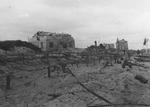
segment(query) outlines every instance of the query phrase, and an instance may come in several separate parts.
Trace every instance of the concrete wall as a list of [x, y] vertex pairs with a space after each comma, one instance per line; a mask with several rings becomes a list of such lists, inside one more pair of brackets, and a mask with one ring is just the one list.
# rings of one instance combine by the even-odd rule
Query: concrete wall
[[47, 46], [46, 42], [47, 38], [46, 36], [42, 36], [38, 38], [41, 40], [37, 40], [37, 37], [35, 36], [30, 39], [28, 41], [33, 44], [40, 48], [44, 51], [46, 50], [46, 44]]
[[37, 32], [30, 40], [29, 38], [29, 42], [37, 46], [43, 50], [44, 51], [58, 50], [71, 48], [75, 48], [75, 43], [74, 39], [71, 35], [67, 34], [57, 33], [41, 32], [39, 33]]

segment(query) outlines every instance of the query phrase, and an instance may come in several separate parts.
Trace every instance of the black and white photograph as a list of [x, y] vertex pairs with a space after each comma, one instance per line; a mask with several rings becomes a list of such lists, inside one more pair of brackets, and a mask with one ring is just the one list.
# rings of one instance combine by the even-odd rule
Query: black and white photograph
[[150, 0], [0, 0], [0, 107], [150, 107]]

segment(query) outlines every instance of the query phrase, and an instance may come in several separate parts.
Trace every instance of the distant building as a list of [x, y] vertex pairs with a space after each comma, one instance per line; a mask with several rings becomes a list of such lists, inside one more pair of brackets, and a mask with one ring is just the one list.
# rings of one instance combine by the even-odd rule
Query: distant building
[[125, 40], [124, 39], [120, 40], [117, 38], [116, 45], [116, 49], [124, 51], [128, 50], [128, 42]]
[[53, 33], [41, 31], [37, 32], [36, 35], [35, 33], [33, 37], [28, 40], [29, 42], [37, 46], [43, 50], [43, 51], [47, 51], [56, 50], [62, 49], [75, 48], [75, 43], [74, 39], [70, 34], [58, 33]]
[[104, 43], [103, 45], [105, 48], [106, 49], [114, 49], [115, 47], [113, 43], [112, 44], [108, 44]]
[[150, 55], [150, 49], [148, 47], [147, 49], [143, 49], [141, 50], [143, 55]]

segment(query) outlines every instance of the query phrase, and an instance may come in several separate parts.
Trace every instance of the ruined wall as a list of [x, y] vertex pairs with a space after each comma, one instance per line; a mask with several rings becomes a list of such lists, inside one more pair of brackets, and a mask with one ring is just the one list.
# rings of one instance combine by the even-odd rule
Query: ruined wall
[[106, 49], [111, 49], [115, 48], [114, 44], [105, 44], [104, 42], [103, 47], [104, 45]]
[[45, 36], [39, 36], [39, 38], [38, 36], [39, 40], [37, 40], [37, 36], [34, 35], [33, 37], [28, 40], [29, 42], [37, 46], [43, 50], [44, 52], [46, 49], [46, 43], [47, 37]]
[[64, 34], [53, 34], [52, 36], [48, 36], [47, 40], [47, 44], [48, 48], [47, 47], [48, 51], [50, 49], [55, 49], [53, 48], [58, 49], [62, 49], [75, 48], [75, 44], [74, 39], [70, 36], [72, 35]]
[[29, 38], [29, 42], [30, 42], [35, 45], [42, 49], [44, 51], [58, 50], [62, 49], [75, 48], [75, 43], [74, 39], [71, 35], [62, 33], [58, 33], [42, 32], [37, 32], [30, 40]]
[[128, 42], [123, 39], [122, 40], [118, 40], [116, 43], [116, 48], [120, 50], [128, 50]]

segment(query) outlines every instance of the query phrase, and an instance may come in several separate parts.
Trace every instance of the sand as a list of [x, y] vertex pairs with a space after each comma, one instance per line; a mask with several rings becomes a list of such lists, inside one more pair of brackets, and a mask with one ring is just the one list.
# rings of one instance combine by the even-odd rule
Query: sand
[[[11, 83], [11, 90], [6, 91], [4, 88], [6, 82], [4, 77], [1, 78], [0, 87], [0, 107], [86, 107], [89, 105], [103, 104], [107, 104], [105, 101], [98, 99], [93, 95], [87, 91], [77, 83], [76, 79], [69, 74], [60, 71], [59, 73], [53, 72], [50, 79], [47, 76], [47, 72], [46, 65], [37, 60], [31, 63], [23, 64], [21, 62], [17, 64], [12, 62], [13, 67], [4, 66], [0, 65], [1, 76], [5, 75], [5, 72], [13, 72], [13, 77]], [[120, 64], [114, 64], [114, 66], [109, 66], [101, 70], [104, 65], [98, 63], [95, 65], [91, 64], [88, 68], [85, 64], [80, 64], [79, 67], [73, 66], [70, 68], [75, 75], [78, 79], [80, 81], [87, 87], [91, 90], [98, 94], [102, 96], [111, 102], [115, 104], [128, 103], [140, 103], [149, 104], [150, 98], [150, 82], [144, 84], [134, 78], [138, 74], [143, 76], [149, 80], [150, 78], [150, 69], [148, 68], [137, 67], [135, 66], [130, 69], [128, 68], [122, 69]], [[146, 63], [147, 66], [150, 66], [150, 64]], [[51, 96], [56, 95], [58, 96]]]

